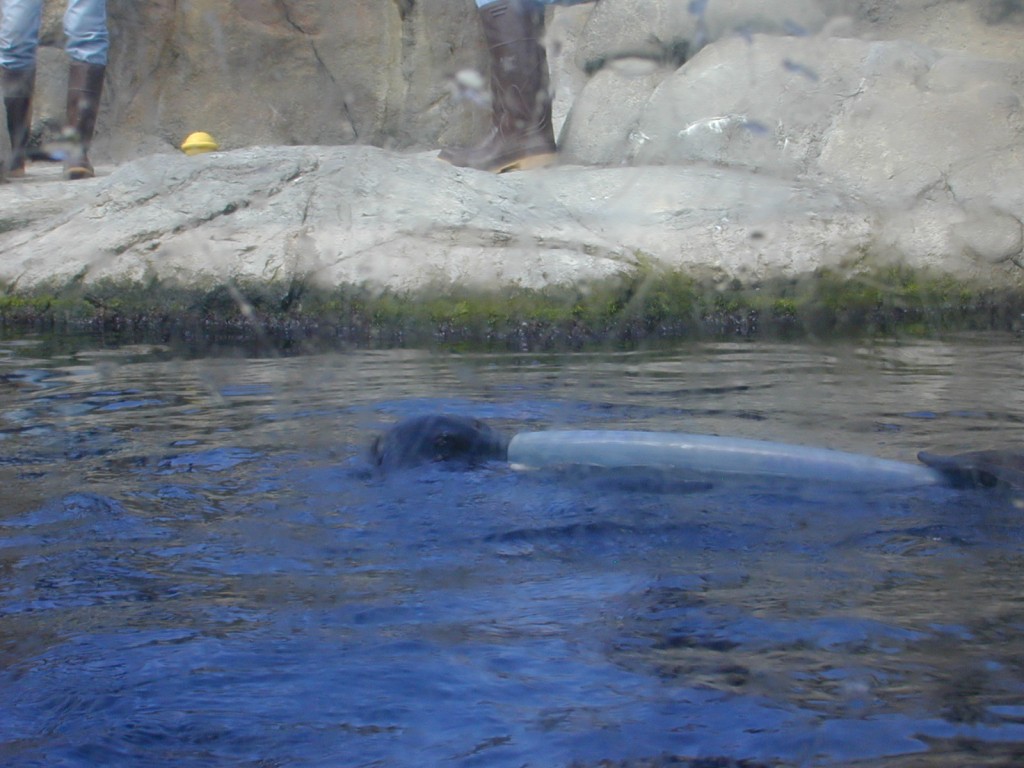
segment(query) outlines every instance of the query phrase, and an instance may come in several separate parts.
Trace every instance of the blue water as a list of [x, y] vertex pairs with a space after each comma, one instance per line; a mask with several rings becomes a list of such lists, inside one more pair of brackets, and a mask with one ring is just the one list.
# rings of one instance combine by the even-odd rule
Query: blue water
[[51, 352], [39, 339], [0, 343], [0, 764], [7, 766], [494, 766], [1017, 765], [1024, 755], [1024, 511], [1016, 496], [935, 488], [893, 494], [783, 484], [654, 487], [619, 477], [517, 473], [499, 464], [464, 473], [430, 467], [379, 478], [363, 458], [371, 437], [402, 416], [440, 411], [478, 416], [510, 432], [548, 427], [661, 429], [801, 442], [911, 461], [921, 447], [940, 452], [1019, 445], [1024, 409], [1021, 342], [1011, 337], [961, 338], [950, 341], [847, 345], [706, 344], [639, 353], [487, 356], [394, 351], [257, 359], [232, 355], [187, 360], [157, 346]]

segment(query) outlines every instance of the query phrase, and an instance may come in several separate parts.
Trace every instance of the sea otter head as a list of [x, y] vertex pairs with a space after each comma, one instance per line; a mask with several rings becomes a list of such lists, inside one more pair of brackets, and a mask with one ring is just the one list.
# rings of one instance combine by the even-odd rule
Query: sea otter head
[[509, 438], [477, 419], [447, 415], [429, 415], [405, 419], [374, 440], [371, 446], [371, 461], [384, 472], [435, 462], [442, 462], [459, 467], [469, 467], [493, 460], [506, 460]]

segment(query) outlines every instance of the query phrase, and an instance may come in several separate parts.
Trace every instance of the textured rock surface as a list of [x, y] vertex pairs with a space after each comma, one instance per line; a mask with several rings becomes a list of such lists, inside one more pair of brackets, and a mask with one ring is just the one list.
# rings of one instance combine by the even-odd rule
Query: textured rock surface
[[[114, 47], [100, 124], [97, 159], [143, 158], [102, 171], [96, 180], [72, 184], [56, 182], [53, 170], [30, 166], [29, 179], [0, 185], [0, 279], [13, 288], [106, 277], [210, 283], [234, 277], [367, 284], [405, 289], [432, 285], [525, 286], [572, 283], [627, 272], [647, 261], [715, 280], [752, 282], [839, 266], [855, 273], [876, 264], [904, 264], [991, 286], [1022, 286], [1024, 208], [1024, 4], [1015, 0], [906, 0], [895, 4], [860, 0], [695, 0], [610, 0], [554, 10], [548, 30], [564, 167], [499, 177], [446, 167], [425, 150], [470, 137], [481, 120], [478, 93], [452, 98], [452, 74], [486, 60], [472, 3], [412, 0], [253, 0], [138, 3], [110, 0]], [[64, 78], [56, 3], [49, 5], [37, 103], [41, 120], [59, 114]], [[230, 151], [192, 159], [169, 152], [192, 129], [210, 130]]]
[[[15, 289], [48, 283], [85, 282], [105, 278], [204, 284], [242, 278], [270, 281], [303, 280], [327, 285], [359, 284], [403, 290], [456, 284], [484, 289], [505, 285], [532, 287], [576, 283], [631, 272], [643, 261], [711, 280], [755, 282], [769, 277], [805, 275], [821, 267], [846, 268], [852, 274], [890, 259], [900, 234], [880, 225], [881, 213], [858, 201], [812, 183], [714, 166], [596, 169], [579, 167], [497, 176], [449, 167], [428, 154], [406, 155], [365, 147], [248, 149], [189, 158], [178, 154], [157, 155], [122, 166], [107, 176], [75, 185], [56, 182], [18, 182], [0, 189], [9, 231], [0, 235], [0, 279]], [[977, 282], [1000, 286], [1017, 279], [1015, 217], [984, 212], [971, 218], [940, 209], [928, 240], [914, 266], [928, 266], [928, 248], [943, 249], [943, 269]]]
[[[658, 254], [700, 252], [700, 243], [687, 243], [689, 228], [708, 230], [708, 220], [719, 222], [718, 240], [726, 233], [722, 225], [745, 196], [755, 203], [775, 197], [775, 183], [751, 196], [729, 185], [723, 170], [689, 174], [679, 185], [677, 173], [574, 169], [496, 177], [452, 168], [428, 156], [401, 156], [370, 148], [277, 148], [248, 150], [190, 158], [174, 155], [155, 156], [120, 168], [108, 177], [75, 187], [80, 194], [59, 213], [36, 210], [36, 199], [14, 200], [4, 208], [28, 224], [6, 235], [0, 277], [15, 284], [111, 276], [177, 278], [187, 281], [242, 276], [275, 280], [298, 274], [329, 282], [366, 282], [403, 288], [455, 281], [485, 286], [504, 281], [533, 286], [604, 276], [636, 265], [635, 251], [652, 245]], [[706, 181], [712, 189], [697, 190]], [[700, 198], [700, 208], [688, 202]]]
[[[471, 135], [479, 116], [449, 99], [451, 75], [460, 68], [484, 66], [481, 32], [471, 5], [438, 0], [232, 0], [151, 1], [108, 0], [112, 46], [106, 93], [98, 130], [98, 151], [102, 157], [122, 159], [177, 146], [190, 131], [203, 130], [213, 133], [226, 149], [261, 144], [335, 144], [356, 142], [403, 147], [461, 140]], [[37, 118], [60, 122], [67, 61], [60, 50], [62, 2], [48, 2], [44, 28]]]
[[[481, 31], [471, 0], [258, 0], [193, 0], [189, 2], [108, 0], [112, 38], [111, 61], [96, 147], [101, 159], [124, 159], [175, 146], [192, 130], [210, 130], [227, 149], [260, 144], [332, 144], [357, 142], [398, 148], [427, 149], [468, 139], [483, 119], [480, 112], [452, 98], [451, 75], [464, 68], [484, 69], [486, 60]], [[713, 42], [759, 33], [908, 41], [996, 60], [1023, 61], [1024, 8], [1018, 0], [912, 0], [881, 3], [871, 0], [602, 0], [598, 3], [554, 9], [548, 31], [563, 114], [586, 81], [583, 68], [640, 54], [679, 64]], [[66, 71], [60, 23], [64, 2], [47, 0], [37, 93], [37, 121], [60, 122]]]

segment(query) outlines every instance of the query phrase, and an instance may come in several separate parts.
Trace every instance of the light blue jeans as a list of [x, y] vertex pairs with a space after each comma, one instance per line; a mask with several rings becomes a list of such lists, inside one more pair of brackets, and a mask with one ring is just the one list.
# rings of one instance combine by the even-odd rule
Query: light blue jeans
[[[0, 66], [13, 70], [24, 70], [34, 68], [40, 28], [43, 0], [2, 0], [0, 7]], [[109, 46], [106, 11], [106, 0], [68, 0], [63, 20], [66, 43], [65, 49], [71, 59], [89, 64], [106, 65]]]

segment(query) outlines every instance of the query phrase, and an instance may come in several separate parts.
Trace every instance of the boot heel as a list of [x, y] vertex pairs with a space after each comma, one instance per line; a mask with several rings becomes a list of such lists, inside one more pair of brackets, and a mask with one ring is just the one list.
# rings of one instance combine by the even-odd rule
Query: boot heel
[[520, 171], [533, 170], [550, 167], [556, 164], [558, 158], [557, 153], [543, 153], [518, 159], [507, 164], [497, 170], [498, 174], [508, 171]]

